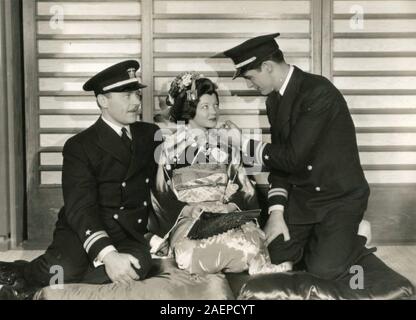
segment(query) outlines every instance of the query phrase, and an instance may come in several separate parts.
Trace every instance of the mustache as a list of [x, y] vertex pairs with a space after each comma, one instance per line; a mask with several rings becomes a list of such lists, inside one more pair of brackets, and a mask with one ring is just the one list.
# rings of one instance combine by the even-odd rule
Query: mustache
[[128, 112], [137, 112], [141, 107], [141, 105], [133, 105], [135, 106], [131, 106], [127, 111]]

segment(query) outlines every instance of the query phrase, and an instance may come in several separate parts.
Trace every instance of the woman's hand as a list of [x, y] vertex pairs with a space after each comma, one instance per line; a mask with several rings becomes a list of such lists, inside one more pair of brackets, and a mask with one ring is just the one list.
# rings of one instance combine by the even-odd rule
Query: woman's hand
[[182, 215], [187, 217], [198, 218], [203, 210], [203, 207], [197, 204], [195, 205], [189, 205], [185, 206], [182, 212]]
[[232, 212], [239, 211], [239, 209], [236, 204], [229, 202], [231, 203], [227, 203], [226, 208], [226, 212], [228, 213]]

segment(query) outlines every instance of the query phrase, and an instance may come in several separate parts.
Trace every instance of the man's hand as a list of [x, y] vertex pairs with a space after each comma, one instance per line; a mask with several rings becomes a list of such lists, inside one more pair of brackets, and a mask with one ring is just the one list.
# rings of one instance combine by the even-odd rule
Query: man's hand
[[266, 246], [267, 246], [277, 237], [281, 234], [283, 234], [284, 238], [284, 242], [290, 240], [290, 237], [288, 228], [284, 220], [283, 214], [283, 210], [276, 210], [271, 212], [268, 220], [264, 229], [264, 230], [266, 237]]
[[115, 251], [109, 253], [104, 257], [103, 261], [107, 275], [108, 275], [112, 282], [117, 283], [127, 283], [133, 280], [139, 280], [140, 278], [139, 276], [133, 268], [132, 265], [137, 269], [140, 269], [141, 267], [138, 259], [129, 254], [120, 253]]

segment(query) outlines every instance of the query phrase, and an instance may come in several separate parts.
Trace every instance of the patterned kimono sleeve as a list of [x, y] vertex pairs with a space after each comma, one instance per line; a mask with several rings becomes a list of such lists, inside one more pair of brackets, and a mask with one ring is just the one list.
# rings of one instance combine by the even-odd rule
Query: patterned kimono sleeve
[[236, 183], [238, 186], [238, 190], [229, 198], [229, 202], [236, 204], [241, 210], [246, 210], [257, 209], [260, 207], [258, 201], [255, 188], [253, 183], [250, 179], [244, 167], [240, 164], [230, 164], [228, 170], [230, 182]]

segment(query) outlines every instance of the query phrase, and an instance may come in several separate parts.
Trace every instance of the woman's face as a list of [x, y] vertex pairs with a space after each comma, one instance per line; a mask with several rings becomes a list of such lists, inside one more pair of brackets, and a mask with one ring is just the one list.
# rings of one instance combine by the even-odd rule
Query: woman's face
[[193, 127], [206, 128], [214, 128], [216, 127], [219, 115], [219, 103], [216, 94], [205, 94], [200, 97], [200, 99], [197, 105], [195, 117], [189, 121]]

